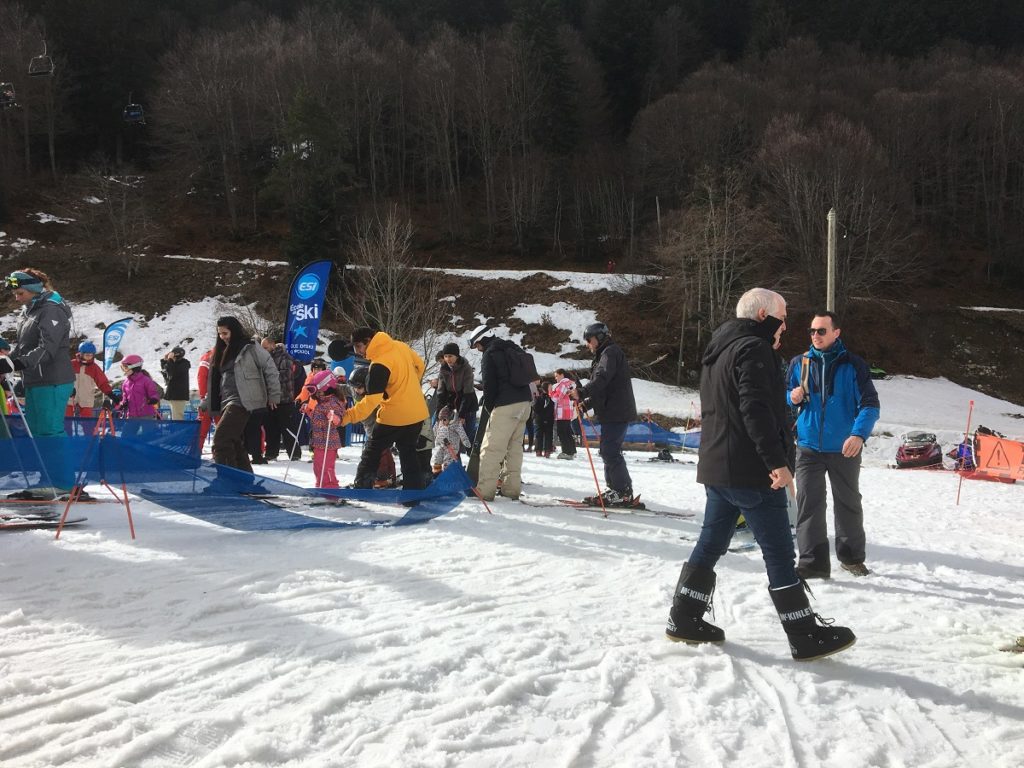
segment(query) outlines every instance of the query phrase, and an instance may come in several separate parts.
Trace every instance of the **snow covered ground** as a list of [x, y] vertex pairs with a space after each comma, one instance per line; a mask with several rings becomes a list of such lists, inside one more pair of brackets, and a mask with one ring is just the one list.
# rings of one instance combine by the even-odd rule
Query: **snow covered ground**
[[[131, 542], [123, 512], [113, 505], [88, 508], [89, 521], [54, 540], [52, 531], [3, 532], [0, 543], [0, 766], [30, 766], [425, 766], [985, 766], [1010, 768], [1024, 764], [1024, 657], [996, 650], [1024, 630], [1022, 487], [966, 481], [958, 507], [954, 473], [887, 470], [882, 438], [872, 441], [862, 480], [872, 575], [858, 580], [844, 573], [814, 586], [816, 610], [854, 628], [860, 638], [853, 650], [819, 662], [794, 663], [770, 603], [759, 553], [729, 554], [720, 563], [715, 615], [728, 637], [720, 648], [669, 643], [662, 634], [673, 585], [699, 527], [702, 499], [692, 463], [650, 463], [646, 452], [629, 453], [635, 487], [652, 507], [695, 513], [694, 520], [599, 514], [498, 499], [490, 516], [474, 498], [428, 524], [393, 529], [243, 533], [224, 530], [140, 501], [134, 506], [138, 540]], [[899, 378], [881, 382], [882, 432], [921, 428], [956, 435], [973, 396], [976, 422], [1019, 435], [1018, 407], [940, 381]], [[534, 502], [586, 494], [594, 487], [583, 453], [573, 463], [527, 455], [524, 490]], [[690, 396], [647, 394], [645, 403], [662, 412]], [[343, 482], [354, 473], [356, 449], [348, 448], [338, 466]], [[289, 479], [311, 486], [310, 463], [293, 464]], [[286, 465], [277, 462], [260, 470], [281, 478]]]
[[[729, 554], [720, 562], [715, 616], [729, 638], [721, 648], [670, 644], [662, 634], [674, 583], [698, 530], [704, 496], [689, 456], [674, 464], [650, 463], [648, 452], [629, 453], [635, 487], [651, 507], [694, 513], [694, 519], [594, 514], [559, 506], [552, 500], [592, 493], [594, 479], [582, 453], [574, 463], [526, 456], [525, 497], [545, 507], [498, 499], [490, 516], [474, 498], [432, 523], [392, 529], [242, 533], [225, 530], [139, 500], [133, 504], [138, 539], [130, 540], [123, 511], [110, 504], [85, 509], [90, 521], [53, 540], [53, 531], [0, 532], [0, 766], [172, 767], [261, 766], [531, 766], [838, 766], [1016, 767], [1024, 764], [1024, 657], [997, 650], [1023, 631], [1024, 487], [968, 481], [956, 506], [957, 478], [952, 473], [888, 470], [901, 433], [914, 428], [934, 431], [947, 449], [961, 437], [973, 398], [972, 423], [1022, 437], [1024, 409], [943, 381], [898, 377], [879, 383], [883, 414], [867, 450], [862, 479], [872, 576], [859, 580], [840, 572], [833, 581], [814, 584], [817, 611], [855, 629], [859, 643], [849, 652], [811, 664], [793, 662], [770, 603], [759, 553]], [[234, 310], [227, 299], [207, 299], [131, 325], [121, 352], [142, 354], [154, 373], [158, 356], [181, 342], [193, 364], [214, 339], [214, 318]], [[637, 380], [639, 408], [681, 417], [699, 413], [697, 393]], [[550, 321], [578, 334], [595, 316], [554, 296], [547, 305], [522, 305], [515, 314], [526, 322]], [[113, 305], [76, 303], [76, 326], [99, 344], [97, 325], [130, 314]], [[555, 355], [537, 355], [541, 371], [566, 364], [571, 344]], [[592, 289], [622, 290], [621, 275], [588, 277]], [[312, 486], [310, 463], [292, 464], [289, 481]], [[349, 447], [337, 469], [344, 483], [354, 472], [357, 452]], [[281, 479], [287, 467], [277, 462], [259, 471]]]

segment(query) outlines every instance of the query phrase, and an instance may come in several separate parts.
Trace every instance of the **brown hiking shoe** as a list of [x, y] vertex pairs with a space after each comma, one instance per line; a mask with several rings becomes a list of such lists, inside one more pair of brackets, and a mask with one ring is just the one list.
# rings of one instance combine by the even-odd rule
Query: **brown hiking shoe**
[[872, 572], [862, 563], [850, 564], [846, 563], [841, 564], [842, 569], [857, 577], [866, 576]]

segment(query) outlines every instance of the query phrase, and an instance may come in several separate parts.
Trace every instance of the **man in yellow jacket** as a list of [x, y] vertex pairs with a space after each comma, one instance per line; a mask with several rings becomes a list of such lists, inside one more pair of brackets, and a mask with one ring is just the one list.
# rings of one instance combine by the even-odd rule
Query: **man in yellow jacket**
[[394, 446], [398, 448], [404, 490], [424, 488], [426, 480], [419, 467], [416, 446], [423, 422], [429, 411], [420, 385], [425, 368], [423, 360], [406, 343], [392, 339], [387, 333], [362, 326], [353, 331], [351, 340], [355, 353], [368, 359], [371, 363], [367, 372], [365, 396], [343, 415], [342, 424], [359, 423], [379, 406], [376, 425], [364, 446], [356, 472], [354, 488], [371, 488], [382, 453]]

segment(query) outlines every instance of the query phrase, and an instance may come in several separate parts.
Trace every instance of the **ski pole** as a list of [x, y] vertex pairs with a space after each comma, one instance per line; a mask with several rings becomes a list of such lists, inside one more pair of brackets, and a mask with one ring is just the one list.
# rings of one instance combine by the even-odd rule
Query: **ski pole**
[[589, 445], [589, 442], [586, 436], [586, 430], [583, 421], [582, 405], [578, 403], [577, 410], [577, 417], [579, 421], [582, 441], [588, 458], [597, 491], [597, 495], [604, 517], [608, 516], [596, 471]]
[[327, 455], [327, 447], [329, 443], [331, 430], [336, 428], [333, 422], [335, 412], [331, 408], [328, 413], [328, 419], [327, 430], [325, 430], [325, 438], [322, 458], [317, 485], [318, 489], [323, 487], [323, 476], [325, 471]]
[[[35, 437], [30, 427], [20, 402], [12, 387], [12, 398], [15, 404], [15, 407], [23, 422], [27, 434], [33, 447], [36, 456], [39, 461], [41, 478], [50, 484], [49, 487], [55, 491], [52, 479], [47, 469]], [[28, 480], [26, 475], [26, 481], [27, 485], [26, 490], [28, 490]], [[54, 491], [53, 498], [57, 498], [57, 495]]]
[[[16, 446], [12, 441], [11, 445], [12, 449], [25, 481], [26, 489], [30, 486], [30, 481], [19, 451]], [[4, 419], [3, 427], [6, 438], [11, 440], [12, 436], [6, 423], [6, 410], [4, 415], [0, 417]], [[3, 387], [3, 396], [6, 400], [8, 393], [7, 387], [9, 383], [5, 377], [2, 381]], [[13, 385], [10, 391], [10, 395], [15, 401], [17, 397], [13, 390]]]
[[[967, 426], [964, 435], [964, 442], [968, 441], [971, 420], [974, 405], [974, 401], [970, 399], [967, 422]], [[958, 472], [959, 476], [956, 504], [958, 507], [964, 475], [962, 471]], [[962, 459], [958, 459], [959, 466], [958, 469], [962, 469], [964, 462]], [[977, 468], [977, 463], [975, 459], [974, 464]], [[972, 446], [972, 459], [973, 457], [973, 444]]]
[[286, 432], [293, 438], [291, 451], [289, 453], [289, 460], [283, 478], [283, 482], [287, 482], [288, 475], [295, 459], [296, 449], [301, 453], [301, 447], [298, 442], [299, 438], [298, 436], [301, 432], [303, 421], [308, 417], [305, 412], [301, 412], [298, 427], [294, 433], [286, 429]]

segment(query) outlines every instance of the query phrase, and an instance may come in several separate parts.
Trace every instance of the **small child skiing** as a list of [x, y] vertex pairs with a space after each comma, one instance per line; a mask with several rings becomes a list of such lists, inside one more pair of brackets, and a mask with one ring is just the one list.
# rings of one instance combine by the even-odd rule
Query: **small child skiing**
[[93, 410], [97, 391], [101, 392], [108, 397], [112, 395], [112, 388], [101, 366], [96, 363], [95, 358], [97, 347], [90, 341], [84, 341], [79, 344], [77, 353], [72, 359], [72, 368], [75, 375], [75, 388], [66, 408], [66, 416], [73, 417], [77, 415], [84, 418], [92, 418]]
[[438, 413], [438, 418], [434, 430], [434, 450], [431, 459], [433, 476], [436, 476], [449, 466], [458, 454], [458, 447], [460, 443], [468, 448], [473, 447], [459, 418], [451, 419], [451, 409], [446, 405]]
[[317, 488], [339, 488], [340, 486], [335, 470], [338, 452], [341, 446], [340, 436], [337, 428], [346, 409], [346, 405], [338, 396], [339, 382], [333, 374], [326, 370], [321, 370], [312, 375], [304, 388], [309, 397], [304, 409], [309, 417], [311, 429], [310, 446], [313, 452], [313, 469]]
[[143, 368], [143, 360], [140, 356], [132, 354], [122, 358], [121, 366], [126, 378], [121, 386], [121, 398], [118, 410], [124, 416], [130, 419], [157, 419], [160, 394], [156, 384], [148, 373]]

